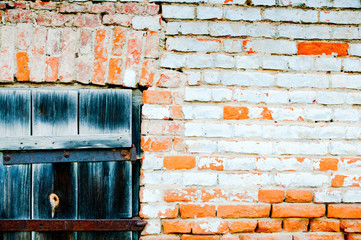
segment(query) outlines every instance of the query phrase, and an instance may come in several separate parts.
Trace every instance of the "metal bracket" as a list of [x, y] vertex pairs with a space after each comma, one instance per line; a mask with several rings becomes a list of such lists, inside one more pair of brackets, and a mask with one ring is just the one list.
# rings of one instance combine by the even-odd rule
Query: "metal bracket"
[[77, 162], [90, 162], [113, 161], [130, 161], [134, 162], [138, 160], [137, 158], [136, 149], [133, 143], [132, 148], [120, 149], [95, 149], [73, 150], [58, 150], [36, 151], [7, 151], [3, 153], [3, 165], [23, 164], [44, 163], [54, 163]]
[[104, 219], [100, 220], [64, 220], [61, 219], [57, 220], [0, 220], [0, 232], [29, 231], [91, 231], [142, 231], [148, 222], [138, 219], [130, 219], [108, 220]]

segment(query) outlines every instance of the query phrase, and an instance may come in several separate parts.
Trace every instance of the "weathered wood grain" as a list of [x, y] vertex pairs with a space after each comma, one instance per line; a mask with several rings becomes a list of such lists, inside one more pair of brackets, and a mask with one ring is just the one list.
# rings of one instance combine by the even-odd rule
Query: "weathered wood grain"
[[[31, 184], [30, 180], [31, 176], [31, 169], [30, 165], [4, 166], [0, 160], [0, 219], [30, 219], [30, 198]], [[30, 136], [30, 108], [31, 98], [29, 90], [21, 89], [2, 89], [0, 92], [0, 135], [5, 136]], [[19, 232], [15, 233], [0, 233], [0, 238], [5, 240], [20, 239], [30, 239], [30, 233], [26, 232]]]

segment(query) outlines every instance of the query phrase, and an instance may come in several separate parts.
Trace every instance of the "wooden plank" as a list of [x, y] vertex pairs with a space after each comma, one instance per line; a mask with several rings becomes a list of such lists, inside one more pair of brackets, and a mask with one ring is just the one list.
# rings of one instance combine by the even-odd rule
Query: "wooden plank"
[[[109, 219], [130, 218], [132, 215], [132, 163], [128, 162], [103, 162], [99, 163], [79, 163], [79, 219]], [[117, 90], [100, 90], [96, 92], [83, 90], [85, 91], [80, 91], [80, 99], [79, 134], [108, 134], [131, 133], [131, 91]], [[96, 239], [132, 239], [132, 233], [128, 232], [98, 233], [78, 232], [78, 240], [87, 239], [91, 240]]]
[[[0, 150], [44, 150], [67, 149], [79, 149], [102, 148], [112, 148], [131, 147], [131, 138], [130, 133], [126, 134], [113, 134], [103, 135], [95, 134], [97, 135], [65, 136], [42, 136], [20, 137], [8, 137], [0, 138]], [[67, 127], [62, 129], [69, 129]]]
[[[33, 164], [33, 177], [32, 181], [33, 185], [33, 207], [32, 209], [33, 219], [76, 219], [77, 215], [77, 163], [56, 163], [52, 164]], [[78, 100], [78, 92], [75, 90], [59, 90], [41, 89], [33, 91], [33, 120], [32, 124], [34, 136], [70, 136], [77, 135], [78, 131], [78, 118], [77, 114]], [[39, 232], [33, 233], [33, 239], [68, 239], [76, 239], [76, 233], [70, 232], [66, 232], [59, 234]]]
[[[30, 180], [31, 176], [31, 169], [30, 165], [9, 166], [4, 166], [0, 160], [0, 219], [30, 219], [30, 198], [31, 184]], [[31, 131], [30, 124], [30, 110], [31, 96], [29, 90], [21, 89], [0, 89], [0, 135], [13, 136], [29, 136]], [[17, 239], [30, 239], [30, 233], [26, 232], [17, 232], [15, 233], [0, 233], [0, 238], [8, 240]]]

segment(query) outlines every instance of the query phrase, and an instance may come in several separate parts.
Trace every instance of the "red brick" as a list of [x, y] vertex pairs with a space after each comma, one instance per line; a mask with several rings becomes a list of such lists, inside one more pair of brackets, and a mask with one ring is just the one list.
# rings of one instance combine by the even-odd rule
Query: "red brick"
[[319, 42], [298, 42], [297, 45], [298, 52], [296, 53], [299, 55], [323, 55], [323, 54], [327, 55], [336, 54], [340, 56], [343, 56], [348, 55], [348, 51], [349, 45], [346, 43], [339, 43]]
[[30, 10], [14, 9], [9, 9], [5, 11], [5, 17], [6, 21], [13, 23], [30, 23], [32, 20], [32, 13]]
[[161, 73], [159, 78], [156, 84], [158, 87], [173, 88], [178, 88], [180, 85], [181, 80], [183, 75], [181, 73], [174, 71], [169, 71]]
[[121, 12], [122, 13], [133, 14], [137, 15], [144, 14], [145, 10], [145, 6], [138, 5], [131, 3], [127, 4], [122, 5]]
[[17, 70], [16, 77], [18, 81], [29, 81], [30, 72], [29, 67], [29, 58], [27, 53], [25, 52], [18, 52], [16, 55]]
[[130, 24], [131, 18], [129, 15], [121, 14], [110, 14], [108, 15], [104, 15], [102, 20], [103, 24], [108, 25], [114, 25], [129, 26]]
[[359, 220], [342, 220], [340, 225], [342, 230], [342, 231], [350, 233], [360, 233], [361, 231], [361, 221]]
[[274, 203], [278, 203], [283, 202], [284, 198], [284, 190], [270, 189], [260, 189], [258, 192], [258, 200], [259, 202]]
[[170, 91], [163, 91], [151, 90], [147, 90], [143, 92], [143, 103], [146, 104], [172, 104], [172, 95]]
[[181, 218], [194, 218], [211, 217], [215, 217], [216, 212], [216, 208], [214, 205], [198, 204], [180, 204], [180, 210]]
[[59, 12], [64, 13], [84, 13], [89, 11], [88, 5], [84, 4], [68, 3], [62, 3], [60, 6]]
[[311, 190], [287, 190], [286, 194], [286, 198], [285, 200], [286, 202], [299, 203], [303, 203], [312, 202], [313, 196], [313, 194]]
[[96, 33], [94, 60], [92, 82], [98, 84], [104, 84], [105, 82], [105, 76], [107, 68], [107, 52], [108, 40], [109, 42], [107, 31], [102, 29], [98, 29]]
[[172, 142], [172, 138], [168, 137], [142, 137], [141, 140], [141, 146], [144, 152], [145, 151], [166, 151], [171, 149]]
[[147, 31], [145, 43], [145, 51], [144, 56], [150, 58], [157, 58], [159, 55], [159, 35], [157, 32], [151, 31]]
[[61, 82], [70, 82], [74, 80], [75, 78], [75, 57], [76, 53], [77, 33], [73, 29], [67, 28], [65, 29], [64, 30], [63, 37], [62, 48], [59, 72], [59, 78]]
[[188, 202], [192, 201], [197, 200], [197, 189], [171, 189], [166, 191], [165, 192], [164, 197], [164, 201], [169, 202]]
[[328, 219], [312, 219], [310, 223], [310, 231], [317, 232], [340, 232], [340, 220]]
[[149, 4], [148, 6], [147, 4], [147, 9], [146, 11], [148, 15], [157, 15], [159, 12], [159, 6], [154, 4]]
[[249, 110], [247, 107], [231, 106], [224, 106], [223, 113], [223, 118], [226, 120], [238, 120], [249, 119]]
[[308, 219], [284, 219], [283, 222], [283, 229], [288, 232], [306, 232], [308, 231], [308, 227], [309, 221]]
[[282, 231], [282, 220], [276, 219], [278, 220], [272, 219], [268, 220], [270, 219], [264, 220], [266, 219], [262, 219], [258, 220], [258, 225], [256, 230], [257, 232], [266, 233], [278, 232]]
[[120, 58], [111, 58], [109, 61], [109, 65], [108, 82], [110, 84], [117, 84], [117, 85], [121, 84], [122, 70], [123, 64], [123, 60]]
[[258, 205], [222, 205], [218, 206], [217, 216], [221, 218], [256, 218], [269, 217], [271, 206], [267, 204], [260, 204]]
[[332, 205], [328, 205], [328, 212], [327, 216], [330, 218], [348, 218], [352, 219], [357, 218], [361, 218], [361, 204], [330, 204]]
[[43, 26], [51, 26], [58, 27], [63, 26], [71, 20], [73, 16], [60, 14], [53, 12], [40, 12], [37, 17], [36, 20], [38, 25]]
[[155, 62], [152, 60], [145, 60], [142, 65], [141, 76], [139, 81], [139, 85], [142, 86], [151, 87], [153, 83], [156, 66]]
[[191, 222], [180, 220], [166, 220], [164, 221], [163, 222], [163, 226], [164, 232], [165, 234], [176, 233], [191, 233]]
[[115, 7], [113, 3], [103, 3], [101, 4], [93, 4], [89, 6], [89, 12], [92, 13], [98, 13], [96, 14], [103, 13], [107, 13], [114, 14], [115, 12]]
[[326, 209], [325, 205], [307, 204], [276, 204], [278, 205], [273, 205], [272, 212], [272, 216], [273, 218], [296, 217], [304, 217], [309, 218], [320, 217], [324, 216]]
[[31, 7], [32, 9], [41, 10], [52, 10], [56, 9], [57, 5], [57, 3], [55, 2], [33, 2], [35, 3], [31, 3]]
[[115, 56], [122, 56], [124, 53], [124, 48], [126, 41], [126, 36], [127, 30], [123, 28], [119, 27], [115, 27], [113, 33], [113, 39], [112, 54]]
[[192, 233], [195, 234], [224, 234], [228, 232], [229, 225], [228, 221], [222, 221], [216, 220], [218, 221], [196, 221], [192, 223]]
[[167, 169], [191, 169], [195, 167], [196, 166], [195, 157], [193, 156], [165, 156], [163, 160], [163, 166]]
[[89, 14], [82, 14], [74, 17], [74, 26], [79, 27], [92, 27], [92, 28], [100, 26], [101, 22], [100, 16], [99, 15]]
[[137, 83], [138, 79], [136, 77], [138, 70], [141, 66], [140, 65], [140, 59], [142, 51], [142, 49], [143, 33], [139, 31], [134, 31], [129, 34], [127, 50], [125, 66], [125, 73], [123, 82], [123, 86], [128, 87], [135, 87]]
[[238, 221], [231, 222], [230, 227], [230, 232], [233, 233], [239, 233], [254, 232], [257, 226], [257, 220], [236, 220]]
[[58, 71], [59, 61], [59, 57], [47, 57], [46, 62], [45, 79], [46, 82], [55, 82], [58, 78]]

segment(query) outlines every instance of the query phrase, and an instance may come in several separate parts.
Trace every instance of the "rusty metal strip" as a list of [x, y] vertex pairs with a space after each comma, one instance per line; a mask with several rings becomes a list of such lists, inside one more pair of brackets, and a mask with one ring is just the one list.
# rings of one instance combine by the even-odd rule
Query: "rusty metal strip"
[[144, 228], [147, 222], [143, 220], [137, 219], [124, 219], [120, 220], [0, 220], [0, 232], [27, 231], [91, 231], [142, 231]]
[[44, 163], [53, 163], [76, 162], [90, 162], [113, 161], [135, 161], [131, 156], [133, 151], [136, 151], [129, 148], [127, 149], [116, 149], [78, 150], [62, 150], [40, 151], [19, 151], [3, 152], [3, 161], [4, 165], [21, 164]]

